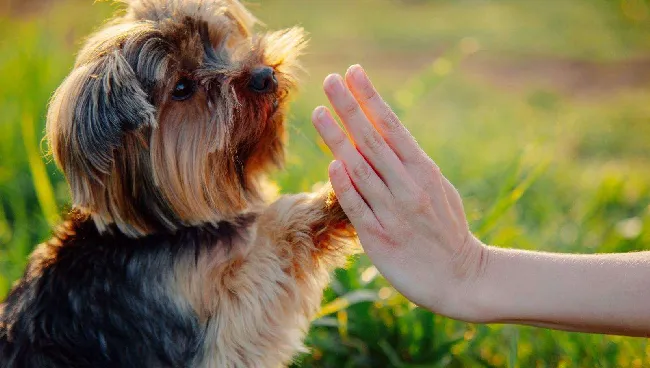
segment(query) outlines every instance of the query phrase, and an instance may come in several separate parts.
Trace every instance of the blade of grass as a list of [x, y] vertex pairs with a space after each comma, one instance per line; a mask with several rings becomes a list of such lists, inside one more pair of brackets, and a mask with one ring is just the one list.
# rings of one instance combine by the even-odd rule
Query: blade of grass
[[[531, 186], [545, 171], [549, 164], [549, 160], [545, 160], [535, 165], [519, 182], [512, 190], [509, 190], [509, 185], [504, 186], [502, 191], [496, 200], [494, 204], [475, 231], [477, 237], [482, 238], [486, 236], [498, 223], [505, 213], [519, 201], [523, 195]], [[519, 176], [517, 172], [514, 172], [515, 177]], [[521, 160], [519, 166], [521, 169]]]
[[347, 308], [351, 305], [364, 302], [371, 302], [379, 300], [379, 298], [376, 291], [362, 289], [350, 292], [342, 296], [323, 306], [315, 318], [317, 319], [340, 311]]
[[4, 208], [3, 204], [0, 200], [0, 248], [2, 247], [10, 241], [12, 233], [11, 227], [9, 225], [6, 214]]
[[34, 186], [39, 204], [46, 220], [50, 226], [55, 226], [60, 220], [55, 199], [54, 192], [51, 182], [47, 174], [47, 171], [39, 153], [38, 146], [35, 144], [36, 140], [34, 128], [34, 120], [30, 115], [25, 114], [22, 119], [21, 124], [23, 140], [28, 159], [30, 169]]
[[512, 334], [510, 337], [510, 348], [508, 354], [508, 368], [517, 368], [518, 354], [519, 330], [517, 326], [509, 326], [512, 330]]
[[397, 351], [395, 351], [391, 345], [384, 339], [382, 339], [377, 343], [381, 349], [390, 362], [392, 366], [399, 368], [405, 367], [405, 364], [401, 360]]

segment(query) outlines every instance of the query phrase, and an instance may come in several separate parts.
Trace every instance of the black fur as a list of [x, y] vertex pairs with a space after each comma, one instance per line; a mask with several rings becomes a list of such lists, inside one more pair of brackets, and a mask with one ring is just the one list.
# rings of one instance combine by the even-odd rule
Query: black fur
[[215, 226], [191, 227], [182, 229], [173, 234], [155, 235], [137, 239], [129, 238], [116, 231], [111, 234], [100, 234], [91, 219], [73, 213], [71, 217], [51, 241], [42, 245], [32, 258], [24, 276], [14, 288], [0, 309], [0, 367], [50, 368], [67, 367], [187, 367], [200, 360], [203, 341], [203, 327], [193, 310], [187, 305], [180, 305], [170, 297], [169, 285], [175, 261], [182, 256], [199, 256], [214, 246], [228, 247], [255, 220], [253, 215], [246, 216], [233, 223], [222, 222]]

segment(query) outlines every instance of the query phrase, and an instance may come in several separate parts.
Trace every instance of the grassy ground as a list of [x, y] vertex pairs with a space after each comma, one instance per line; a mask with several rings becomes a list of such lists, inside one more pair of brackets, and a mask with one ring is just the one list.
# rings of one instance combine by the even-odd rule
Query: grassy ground
[[[460, 189], [475, 232], [486, 242], [509, 247], [583, 253], [636, 251], [650, 246], [650, 87], [650, 6], [641, 0], [505, 1], [379, 1], [275, 1], [252, 4], [251, 8], [271, 28], [301, 24], [311, 35], [311, 45], [304, 61], [310, 74], [304, 78], [302, 93], [293, 104], [287, 169], [273, 176], [284, 192], [309, 190], [315, 182], [326, 180], [326, 167], [331, 158], [308, 122], [314, 106], [326, 103], [319, 86], [327, 72], [343, 72], [350, 63], [362, 63], [429, 154]], [[415, 308], [390, 288], [364, 256], [358, 256], [346, 270], [340, 270], [326, 294], [325, 307], [307, 339], [313, 353], [303, 356], [296, 366], [341, 367], [431, 367], [442, 366], [601, 367], [650, 366], [650, 347], [645, 339], [598, 336], [510, 326], [477, 326], [452, 321]], [[67, 0], [25, 10], [5, 1], [0, 3], [0, 266], [0, 296], [4, 296], [23, 269], [31, 247], [49, 236], [48, 224], [55, 223], [68, 200], [67, 187], [53, 165], [41, 157], [41, 140], [48, 97], [70, 69], [81, 38], [105, 19], [114, 8], [109, 4]]]

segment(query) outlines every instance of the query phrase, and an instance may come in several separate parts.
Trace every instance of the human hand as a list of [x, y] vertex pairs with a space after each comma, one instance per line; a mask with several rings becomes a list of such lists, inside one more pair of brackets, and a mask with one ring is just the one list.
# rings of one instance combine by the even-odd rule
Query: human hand
[[356, 64], [347, 71], [344, 81], [340, 75], [329, 75], [324, 82], [325, 92], [351, 138], [348, 137], [325, 107], [316, 108], [312, 117], [315, 127], [336, 158], [329, 169], [331, 183], [342, 207], [355, 227], [366, 253], [382, 274], [395, 288], [414, 303], [447, 316], [468, 321], [481, 320], [471, 303], [473, 288], [487, 262], [488, 248], [473, 236], [469, 230], [460, 195], [434, 162], [419, 146], [413, 137], [377, 92], [361, 67]]

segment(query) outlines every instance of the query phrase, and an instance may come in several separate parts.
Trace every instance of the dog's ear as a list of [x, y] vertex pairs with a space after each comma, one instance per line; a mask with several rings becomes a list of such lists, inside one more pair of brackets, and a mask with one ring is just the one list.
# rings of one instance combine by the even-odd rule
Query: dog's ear
[[114, 152], [120, 148], [124, 134], [146, 127], [154, 127], [156, 123], [155, 110], [137, 78], [134, 71], [119, 49], [104, 52], [92, 60], [77, 66], [57, 90], [50, 105], [47, 121], [47, 135], [52, 153], [56, 162], [64, 172], [71, 188], [74, 205], [93, 210], [95, 201], [93, 195], [101, 196], [104, 191], [98, 189], [105, 185], [103, 180], [113, 171], [114, 159]]

